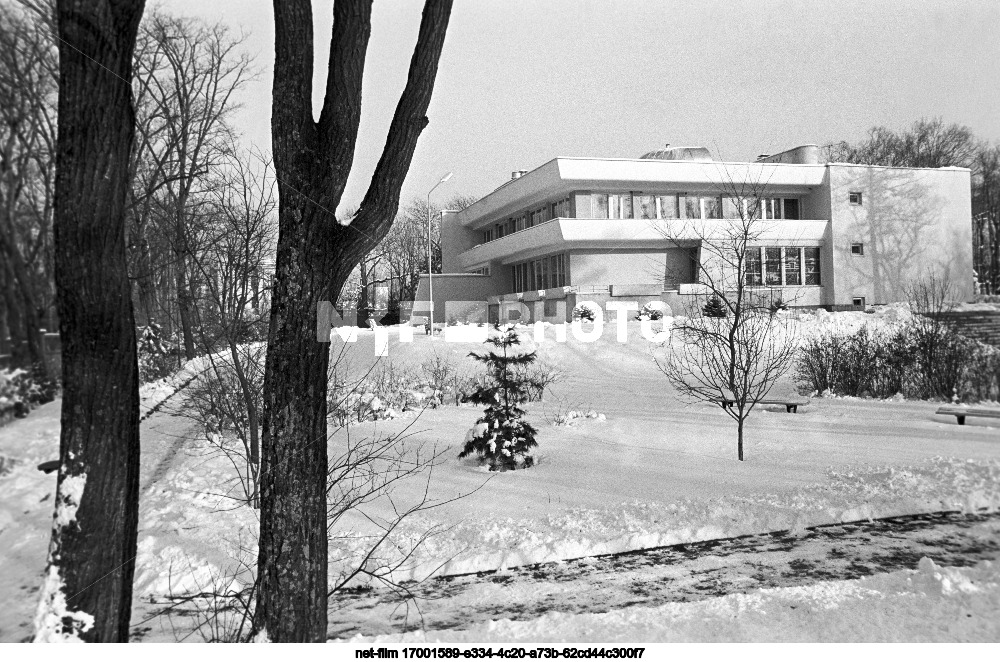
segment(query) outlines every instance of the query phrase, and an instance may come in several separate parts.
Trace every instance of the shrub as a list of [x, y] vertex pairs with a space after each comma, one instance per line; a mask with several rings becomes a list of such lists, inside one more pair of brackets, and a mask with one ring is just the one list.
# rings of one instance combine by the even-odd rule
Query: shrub
[[40, 379], [28, 371], [20, 369], [0, 370], [0, 418], [11, 416], [18, 418], [25, 417], [34, 407], [52, 401], [58, 392], [58, 383], [51, 379]]
[[830, 334], [809, 338], [800, 347], [796, 376], [798, 381], [815, 392], [829, 392], [841, 395], [886, 398], [900, 393], [912, 398], [929, 399], [989, 400], [996, 398], [1000, 387], [1000, 350], [964, 337], [945, 326], [935, 326], [924, 319], [918, 319], [894, 330], [875, 330], [866, 325], [850, 334]]
[[513, 354], [511, 348], [521, 344], [512, 324], [498, 328], [499, 334], [486, 340], [495, 350], [480, 354], [469, 354], [486, 367], [490, 380], [470, 396], [470, 401], [485, 406], [484, 414], [467, 434], [464, 448], [458, 457], [463, 458], [475, 453], [482, 463], [488, 463], [491, 471], [513, 470], [521, 466], [525, 468], [533, 466], [534, 460], [528, 451], [537, 445], [535, 428], [523, 420], [525, 411], [519, 406], [528, 401], [531, 385], [524, 380], [522, 368], [535, 362], [536, 352]]
[[262, 344], [240, 345], [234, 352], [225, 352], [207, 356], [208, 366], [185, 387], [186, 400], [180, 413], [193, 419], [200, 425], [205, 439], [211, 449], [227, 458], [237, 472], [236, 481], [241, 500], [257, 508], [260, 464], [260, 446], [263, 400], [263, 380], [266, 347]]
[[772, 316], [777, 314], [779, 312], [788, 310], [788, 304], [784, 302], [782, 298], [779, 297], [771, 302], [768, 307], [769, 312]]
[[429, 360], [421, 365], [421, 371], [431, 390], [432, 407], [443, 404], [446, 391], [453, 385], [453, 379], [457, 370], [447, 356], [443, 356], [435, 352]]
[[930, 317], [917, 317], [912, 324], [913, 342], [913, 351], [918, 371], [919, 386], [923, 397], [949, 399], [960, 389], [964, 371], [974, 352], [975, 342], [959, 334], [948, 325]]
[[145, 383], [156, 381], [170, 375], [176, 369], [178, 362], [178, 349], [176, 345], [165, 338], [161, 327], [154, 320], [149, 320], [148, 325], [137, 328], [137, 351], [140, 382]]
[[816, 393], [836, 392], [838, 387], [841, 367], [840, 363], [841, 353], [846, 339], [839, 335], [809, 337], [805, 340], [800, 348], [796, 377], [798, 381]]
[[328, 385], [328, 414], [337, 424], [342, 426], [357, 422], [394, 418], [399, 412], [414, 408], [420, 399], [413, 389], [420, 382], [411, 371], [389, 361], [380, 362], [359, 378], [355, 379], [350, 378], [350, 363], [341, 356], [331, 367]]
[[652, 307], [651, 303], [646, 303], [640, 310], [635, 319], [640, 321], [647, 320], [657, 321], [663, 319], [663, 311], [657, 308]]
[[972, 349], [972, 354], [965, 371], [962, 390], [958, 395], [964, 401], [995, 401], [1000, 400], [1000, 350], [994, 347], [977, 342]]
[[544, 391], [551, 385], [561, 380], [564, 374], [558, 367], [547, 362], [540, 362], [515, 368], [516, 378], [527, 386], [528, 402], [544, 400]]
[[589, 306], [581, 306], [577, 305], [572, 312], [572, 318], [575, 322], [577, 320], [594, 322], [596, 318], [594, 311]]
[[912, 337], [910, 328], [905, 327], [892, 331], [880, 331], [864, 326], [852, 334], [834, 334], [809, 338], [802, 344], [797, 365], [797, 379], [816, 392], [830, 392], [842, 395], [887, 398], [899, 393], [912, 394]]
[[718, 296], [713, 295], [705, 304], [702, 311], [705, 317], [718, 318], [723, 318], [727, 317], [727, 311], [722, 302]]
[[474, 393], [487, 387], [489, 383], [489, 376], [483, 373], [463, 373], [457, 373], [454, 377], [454, 386], [455, 390], [456, 404], [470, 402]]
[[30, 408], [28, 391], [30, 387], [30, 379], [27, 372], [19, 369], [0, 371], [0, 416], [12, 415], [18, 418], [26, 416]]

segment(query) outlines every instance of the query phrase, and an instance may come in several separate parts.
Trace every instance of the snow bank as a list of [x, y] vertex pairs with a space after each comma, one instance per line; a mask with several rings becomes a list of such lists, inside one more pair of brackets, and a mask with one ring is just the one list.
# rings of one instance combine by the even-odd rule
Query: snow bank
[[[686, 499], [668, 503], [634, 501], [601, 509], [577, 508], [541, 520], [487, 518], [465, 521], [423, 542], [411, 561], [392, 574], [393, 580], [421, 579], [431, 574], [461, 574], [576, 558], [781, 530], [796, 531], [815, 526], [938, 511], [991, 512], [1000, 509], [1000, 460], [981, 461], [939, 457], [919, 466], [902, 467], [884, 466], [828, 470], [828, 482], [773, 494], [729, 495], [711, 499]], [[419, 518], [404, 523], [392, 544], [407, 551], [433, 523]], [[341, 552], [348, 559], [362, 556], [365, 538], [344, 531]]]

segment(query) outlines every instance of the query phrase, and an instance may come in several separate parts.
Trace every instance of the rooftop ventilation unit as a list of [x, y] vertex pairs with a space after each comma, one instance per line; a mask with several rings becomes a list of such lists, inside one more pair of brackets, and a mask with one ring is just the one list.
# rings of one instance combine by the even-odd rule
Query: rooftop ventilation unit
[[665, 147], [645, 153], [640, 158], [640, 159], [674, 161], [713, 161], [711, 154], [707, 148], [698, 146], [681, 146], [671, 147], [668, 143]]

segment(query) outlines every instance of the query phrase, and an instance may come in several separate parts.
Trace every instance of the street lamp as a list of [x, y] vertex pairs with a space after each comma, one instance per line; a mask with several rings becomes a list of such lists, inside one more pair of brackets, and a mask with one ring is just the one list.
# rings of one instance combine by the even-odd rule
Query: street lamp
[[431, 231], [431, 225], [432, 217], [430, 203], [431, 194], [437, 187], [446, 182], [452, 177], [453, 173], [449, 172], [438, 181], [430, 190], [427, 195], [427, 225], [428, 277], [430, 306], [429, 327], [431, 338], [433, 340], [434, 306], [432, 271], [432, 254]]

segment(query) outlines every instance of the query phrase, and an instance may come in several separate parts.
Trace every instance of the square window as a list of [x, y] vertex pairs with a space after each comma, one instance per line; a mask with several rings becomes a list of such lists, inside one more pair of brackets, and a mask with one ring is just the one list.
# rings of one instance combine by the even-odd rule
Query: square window
[[679, 217], [678, 202], [678, 197], [675, 195], [662, 195], [657, 197], [657, 204], [658, 218], [665, 219], [673, 219]]
[[635, 195], [633, 202], [634, 209], [638, 218], [643, 219], [657, 219], [656, 202], [655, 196], [649, 195]]
[[852, 243], [851, 246], [851, 251], [852, 255], [860, 256], [864, 256], [864, 245], [861, 243]]
[[799, 220], [799, 200], [795, 198], [786, 198], [784, 201], [784, 218], [788, 220]]
[[865, 308], [865, 297], [854, 297], [852, 300], [852, 305], [858, 308]]
[[742, 219], [743, 202], [742, 198], [726, 196], [722, 198], [722, 216], [726, 219]]
[[852, 205], [863, 205], [863, 199], [862, 192], [849, 192], [849, 203]]
[[723, 218], [722, 209], [722, 197], [701, 197], [703, 212], [702, 217], [706, 219], [719, 219]]

